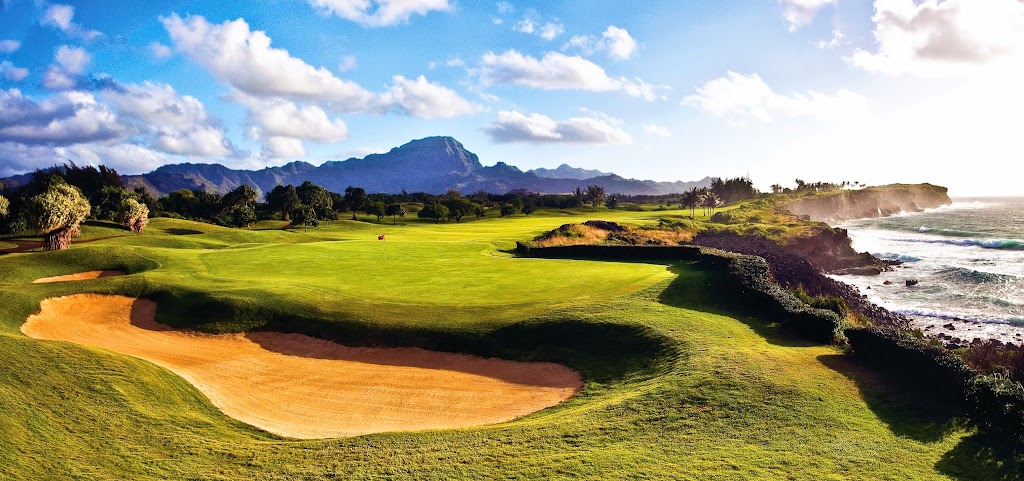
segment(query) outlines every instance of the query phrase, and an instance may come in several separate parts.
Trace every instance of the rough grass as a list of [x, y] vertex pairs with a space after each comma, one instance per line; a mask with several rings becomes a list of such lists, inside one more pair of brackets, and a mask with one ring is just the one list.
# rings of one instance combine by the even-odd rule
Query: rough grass
[[[804, 479], [808, 480], [1017, 479], [1019, 462], [958, 424], [948, 409], [900, 390], [900, 384], [855, 363], [830, 346], [813, 346], [779, 336], [770, 319], [733, 310], [735, 301], [714, 276], [692, 266], [512, 258], [506, 250], [558, 225], [596, 218], [640, 224], [682, 211], [668, 212], [540, 212], [531, 216], [437, 225], [417, 222], [394, 226], [342, 221], [303, 233], [269, 225], [253, 231], [218, 228], [179, 220], [154, 219], [143, 236], [128, 235], [75, 245], [65, 252], [14, 254], [0, 257], [0, 467], [0, 479], [376, 479], [390, 477], [421, 479]], [[326, 441], [297, 441], [277, 438], [224, 416], [184, 380], [154, 365], [103, 350], [26, 338], [17, 329], [43, 298], [78, 291], [157, 297], [162, 321], [209, 330], [268, 328], [313, 332], [345, 342], [417, 345], [517, 359], [558, 361], [580, 370], [588, 385], [568, 403], [512, 422], [483, 428], [419, 433], [392, 433]], [[116, 267], [132, 275], [58, 284], [29, 284], [33, 278]], [[387, 234], [388, 261], [384, 261], [379, 234]]]

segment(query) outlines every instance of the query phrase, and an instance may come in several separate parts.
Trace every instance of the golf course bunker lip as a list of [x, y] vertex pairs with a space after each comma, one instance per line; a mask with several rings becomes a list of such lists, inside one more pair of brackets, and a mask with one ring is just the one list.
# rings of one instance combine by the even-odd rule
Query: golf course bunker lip
[[97, 279], [98, 278], [121, 276], [125, 275], [125, 272], [118, 270], [96, 270], [90, 271], [65, 275], [40, 278], [33, 281], [33, 283], [48, 283], [74, 281]]
[[20, 330], [31, 338], [66, 341], [106, 349], [153, 362], [183, 377], [206, 395], [225, 414], [262, 429], [286, 437], [310, 439], [342, 437], [381, 432], [473, 427], [508, 421], [563, 402], [579, 392], [583, 383], [578, 373], [560, 364], [512, 361], [407, 348], [354, 348], [302, 335], [267, 332], [219, 335], [176, 330], [155, 321], [156, 304], [150, 300], [92, 294], [79, 294], [42, 300], [40, 312], [29, 317]]

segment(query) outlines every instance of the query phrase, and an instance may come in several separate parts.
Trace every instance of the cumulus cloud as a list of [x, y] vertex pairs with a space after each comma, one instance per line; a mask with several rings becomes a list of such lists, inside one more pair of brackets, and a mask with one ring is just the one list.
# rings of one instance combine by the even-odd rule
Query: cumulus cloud
[[271, 40], [263, 31], [252, 31], [247, 23], [242, 19], [216, 24], [209, 23], [203, 16], [191, 16], [183, 19], [176, 14], [161, 19], [172, 40], [174, 47], [207, 69], [219, 80], [246, 94], [258, 97], [280, 97], [303, 101], [321, 102], [337, 113], [366, 112], [378, 112], [382, 109], [378, 96], [352, 81], [340, 79], [324, 67], [316, 68], [289, 54], [287, 50], [271, 47]]
[[13, 53], [20, 49], [21, 45], [22, 45], [20, 41], [11, 39], [7, 39], [3, 40], [0, 40], [0, 53], [7, 54]]
[[57, 49], [55, 56], [55, 62], [68, 72], [74, 74], [80, 74], [84, 71], [86, 66], [92, 61], [92, 56], [81, 47], [74, 47], [63, 45]]
[[28, 76], [29, 72], [28, 68], [17, 67], [12, 62], [4, 60], [6, 61], [0, 62], [0, 77], [13, 82], [21, 82]]
[[784, 19], [789, 23], [789, 29], [791, 32], [796, 30], [811, 23], [820, 11], [827, 6], [836, 4], [838, 0], [779, 0]]
[[575, 117], [559, 122], [541, 114], [525, 115], [517, 111], [500, 111], [494, 121], [485, 131], [494, 143], [579, 143], [602, 144], [627, 144], [632, 142], [632, 138], [626, 132], [603, 121], [592, 117]]
[[117, 107], [118, 113], [127, 120], [133, 121], [138, 131], [149, 138], [153, 148], [171, 154], [203, 156], [223, 156], [232, 154], [235, 150], [226, 137], [223, 129], [216, 120], [209, 116], [203, 104], [196, 98], [186, 95], [179, 95], [171, 85], [146, 82], [146, 83], [125, 85], [122, 89], [104, 91], [104, 97]]
[[775, 92], [756, 74], [744, 75], [729, 71], [727, 76], [709, 81], [697, 89], [697, 93], [684, 98], [682, 104], [719, 117], [723, 117], [738, 121], [754, 120], [769, 123], [779, 117], [796, 118], [813, 118], [823, 120], [833, 120], [858, 115], [865, 111], [867, 102], [864, 97], [847, 90], [839, 90], [834, 96], [813, 91], [788, 95], [782, 95]]
[[288, 137], [267, 137], [263, 143], [263, 154], [272, 158], [298, 158], [306, 156], [306, 152], [301, 140]]
[[645, 124], [643, 127], [645, 133], [651, 136], [670, 137], [671, 134], [668, 128], [651, 123], [652, 124]]
[[323, 13], [330, 14], [353, 21], [365, 27], [377, 27], [390, 26], [407, 22], [412, 15], [425, 15], [432, 11], [450, 11], [452, 7], [447, 0], [308, 0], [309, 4]]
[[17, 88], [0, 92], [0, 142], [11, 142], [32, 145], [64, 146], [83, 143], [107, 141], [123, 137], [127, 131], [118, 121], [116, 114], [105, 105], [97, 102], [92, 94], [81, 92], [69, 92], [58, 94], [39, 102], [24, 96]]
[[403, 76], [397, 74], [393, 79], [393, 84], [388, 91], [387, 100], [403, 113], [416, 117], [425, 119], [438, 118], [449, 118], [472, 114], [482, 111], [481, 107], [463, 98], [454, 91], [440, 85], [428, 82], [426, 78], [421, 75], [416, 80], [407, 79]]
[[122, 174], [132, 174], [150, 171], [161, 165], [168, 163], [169, 158], [165, 155], [142, 146], [128, 143], [100, 144], [83, 144], [53, 147], [44, 145], [32, 145], [20, 143], [0, 141], [0, 174], [0, 178], [61, 164], [71, 161], [79, 165], [103, 165], [113, 168]]
[[858, 49], [846, 60], [851, 64], [868, 71], [897, 75], [909, 74], [927, 76], [937, 76], [968, 73], [975, 67], [1002, 62], [1015, 63], [1018, 70], [1024, 53], [1024, 3], [1018, 0], [954, 0], [917, 2], [913, 0], [876, 0], [872, 19], [875, 24], [874, 35], [877, 47], [874, 52]]
[[818, 47], [822, 49], [830, 49], [838, 47], [844, 45], [848, 44], [849, 42], [845, 40], [846, 36], [842, 31], [838, 29], [834, 29], [832, 32], [832, 36], [830, 40], [826, 41], [822, 40], [818, 42]]
[[73, 21], [75, 9], [72, 5], [56, 4], [47, 8], [41, 20], [42, 25], [56, 28], [61, 31], [70, 36], [80, 38], [86, 41], [93, 41], [104, 35], [100, 32], [95, 30], [89, 30], [78, 24]]
[[638, 79], [618, 78], [609, 77], [604, 69], [590, 61], [578, 56], [568, 56], [555, 52], [549, 52], [540, 59], [522, 54], [515, 50], [510, 50], [500, 55], [489, 52], [483, 56], [480, 67], [476, 72], [483, 84], [509, 84], [547, 90], [578, 90], [594, 92], [622, 91], [630, 95], [650, 101], [657, 99], [657, 90], [668, 88], [664, 86], [650, 84]]
[[635, 54], [638, 44], [627, 30], [614, 26], [610, 26], [598, 37], [587, 35], [580, 35], [574, 36], [563, 46], [563, 50], [568, 50], [574, 48], [578, 49], [587, 56], [599, 51], [604, 51], [609, 58], [616, 60], [628, 60]]
[[324, 110], [314, 105], [301, 106], [283, 99], [261, 99], [236, 93], [227, 99], [247, 106], [249, 110], [249, 122], [251, 127], [255, 127], [258, 131], [251, 131], [251, 135], [258, 138], [271, 137], [286, 137], [326, 143], [343, 141], [349, 139], [349, 129], [342, 119], [331, 119]]

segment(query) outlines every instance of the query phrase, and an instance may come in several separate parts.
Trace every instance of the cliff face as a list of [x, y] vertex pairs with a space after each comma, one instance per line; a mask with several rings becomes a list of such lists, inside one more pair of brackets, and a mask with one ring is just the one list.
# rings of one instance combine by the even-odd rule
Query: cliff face
[[928, 184], [918, 184], [912, 185], [897, 184], [852, 191], [844, 191], [820, 194], [794, 200], [785, 206], [792, 214], [809, 216], [811, 220], [833, 224], [852, 219], [884, 217], [903, 212], [920, 212], [926, 209], [939, 207], [951, 203], [947, 188]]

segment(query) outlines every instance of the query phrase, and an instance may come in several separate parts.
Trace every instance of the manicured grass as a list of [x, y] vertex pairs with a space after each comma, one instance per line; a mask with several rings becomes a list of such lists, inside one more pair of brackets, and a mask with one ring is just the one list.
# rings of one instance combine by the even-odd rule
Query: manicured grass
[[[14, 254], [0, 257], [0, 466], [0, 479], [372, 479], [392, 476], [419, 479], [854, 479], [1017, 479], [1020, 462], [995, 450], [958, 423], [947, 409], [901, 390], [898, 383], [851, 361], [835, 348], [796, 342], [774, 331], [773, 320], [729, 308], [735, 301], [714, 276], [685, 263], [671, 265], [515, 258], [507, 252], [514, 244], [562, 224], [597, 218], [641, 225], [680, 212], [540, 212], [531, 216], [439, 225], [408, 219], [405, 226], [338, 221], [308, 232], [283, 230], [269, 222], [251, 230], [227, 229], [171, 219], [154, 219], [144, 235], [127, 235], [79, 244], [64, 252]], [[151, 364], [102, 350], [26, 338], [17, 329], [43, 298], [79, 291], [157, 297], [163, 322], [215, 331], [270, 328], [316, 333], [344, 342], [415, 345], [510, 358], [560, 361], [580, 371], [588, 383], [581, 394], [567, 403], [512, 422], [482, 428], [420, 433], [393, 433], [325, 441], [296, 441], [277, 438], [224, 416], [184, 380]], [[69, 283], [32, 285], [33, 278], [104, 268], [121, 268], [132, 275]], [[83, 234], [96, 238], [113, 227], [89, 225]], [[380, 233], [387, 236], [388, 261], [384, 261]]]

